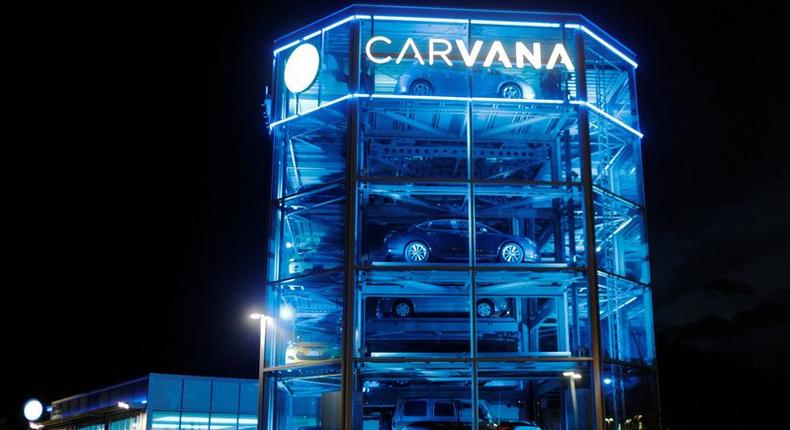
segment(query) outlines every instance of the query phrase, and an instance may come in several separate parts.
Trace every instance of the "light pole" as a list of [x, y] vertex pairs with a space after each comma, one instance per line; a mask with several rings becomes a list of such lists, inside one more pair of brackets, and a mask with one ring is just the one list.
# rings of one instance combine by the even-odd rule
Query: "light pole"
[[568, 372], [563, 372], [563, 376], [567, 377], [569, 380], [571, 392], [572, 403], [574, 419], [574, 427], [578, 426], [578, 409], [576, 391], [575, 385], [575, 381], [582, 378], [582, 375], [573, 371], [566, 371]]
[[258, 383], [259, 381], [258, 399], [257, 424], [257, 430], [265, 430], [266, 425], [264, 424], [262, 419], [263, 415], [264, 401], [264, 381], [263, 381], [265, 362], [265, 345], [267, 326], [269, 322], [273, 322], [273, 318], [261, 313], [252, 313], [249, 318], [260, 320], [260, 338], [259, 361]]

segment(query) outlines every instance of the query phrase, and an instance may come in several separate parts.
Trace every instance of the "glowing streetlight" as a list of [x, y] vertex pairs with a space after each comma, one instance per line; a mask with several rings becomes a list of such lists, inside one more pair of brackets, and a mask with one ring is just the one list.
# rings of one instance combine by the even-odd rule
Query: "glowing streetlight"
[[567, 371], [563, 372], [563, 376], [568, 377], [571, 391], [572, 402], [574, 417], [574, 426], [578, 421], [578, 416], [577, 399], [576, 392], [575, 381], [581, 379], [582, 375], [574, 371]]
[[130, 410], [130, 406], [128, 403], [124, 402], [118, 402], [117, 405], [119, 408], [128, 410], [129, 408]]
[[249, 317], [256, 320], [260, 320], [260, 338], [259, 361], [259, 368], [258, 381], [259, 385], [258, 400], [258, 418], [257, 416], [258, 425], [257, 426], [258, 430], [263, 430], [265, 427], [261, 419], [264, 407], [263, 400], [264, 383], [263, 378], [264, 374], [263, 370], [265, 366], [265, 356], [266, 334], [268, 323], [273, 323], [273, 318], [262, 313], [252, 313]]
[[279, 316], [281, 320], [290, 320], [294, 318], [295, 311], [292, 307], [287, 305], [283, 305], [280, 309], [279, 312]]

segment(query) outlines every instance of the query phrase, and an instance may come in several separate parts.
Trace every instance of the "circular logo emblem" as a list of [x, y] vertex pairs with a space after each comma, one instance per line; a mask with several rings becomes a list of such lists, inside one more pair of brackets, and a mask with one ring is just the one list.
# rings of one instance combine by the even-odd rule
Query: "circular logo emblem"
[[25, 403], [24, 408], [24, 415], [26, 419], [30, 421], [35, 421], [42, 417], [43, 411], [43, 406], [41, 402], [35, 399], [31, 399]]
[[306, 43], [297, 47], [290, 55], [286, 63], [284, 73], [284, 78], [287, 89], [293, 93], [299, 93], [304, 91], [312, 85], [316, 78], [318, 73], [320, 60], [318, 51], [314, 45]]

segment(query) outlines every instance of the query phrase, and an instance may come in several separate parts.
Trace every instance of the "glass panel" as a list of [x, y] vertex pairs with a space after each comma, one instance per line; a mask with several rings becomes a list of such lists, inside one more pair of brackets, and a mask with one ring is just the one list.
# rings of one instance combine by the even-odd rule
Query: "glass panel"
[[648, 287], [599, 272], [599, 294], [602, 349], [606, 358], [622, 361], [633, 361], [645, 364], [653, 364], [655, 353], [651, 292]]
[[607, 48], [585, 34], [584, 38], [586, 78], [587, 82], [587, 101], [634, 128], [638, 125], [638, 119], [636, 106], [634, 102], [632, 75], [634, 71], [633, 67], [627, 62]]
[[442, 101], [408, 100], [376, 100], [369, 102], [363, 102], [361, 108], [361, 138], [364, 144], [364, 154], [361, 172], [363, 176], [407, 177], [412, 178], [456, 178], [465, 179], [467, 175], [466, 103]]
[[522, 103], [476, 103], [472, 105], [474, 141], [474, 171], [476, 179], [495, 180], [574, 182], [580, 182], [579, 166], [580, 160], [578, 138], [578, 108], [573, 105], [541, 105]]
[[463, 228], [461, 223], [468, 220], [467, 186], [454, 184], [440, 185], [406, 184], [364, 184], [362, 188], [360, 203], [362, 208], [361, 227], [361, 263], [373, 263], [383, 265], [456, 265], [468, 263], [468, 228]]
[[239, 401], [239, 412], [255, 413], [258, 409], [258, 395], [259, 393], [257, 380], [253, 381], [247, 381], [241, 382], [240, 386]]
[[180, 430], [209, 430], [209, 413], [186, 413], [186, 412], [181, 415]]
[[627, 429], [652, 430], [659, 429], [658, 420], [658, 406], [656, 397], [657, 387], [655, 371], [612, 364], [604, 364], [603, 383], [603, 391], [606, 429]]
[[180, 409], [182, 405], [182, 394], [183, 378], [167, 375], [150, 375], [149, 380], [148, 407], [153, 409], [164, 410], [171, 410]]
[[638, 137], [592, 111], [589, 116], [590, 120], [590, 141], [593, 184], [599, 187], [640, 205], [644, 202], [642, 185], [641, 154], [641, 145]]
[[360, 284], [360, 296], [363, 304], [360, 308], [362, 325], [359, 354], [366, 357], [419, 356], [468, 356], [470, 351], [470, 273], [465, 271], [367, 271], [362, 274]]
[[351, 58], [350, 54], [352, 21], [332, 29], [315, 38], [323, 37], [323, 51], [321, 56], [320, 93], [319, 98], [322, 104], [336, 99], [350, 93], [350, 81]]
[[133, 416], [125, 419], [112, 421], [110, 425], [110, 430], [137, 430], [138, 426], [138, 416]]
[[587, 282], [582, 272], [566, 271], [562, 272], [488, 271], [479, 271], [476, 276], [476, 308], [478, 353], [482, 356], [491, 357], [528, 356], [541, 357], [574, 356], [590, 356], [589, 316], [587, 310]]
[[484, 25], [473, 24], [471, 28], [471, 44], [482, 41], [480, 53], [470, 70], [472, 93], [473, 97], [496, 97], [526, 99], [544, 99], [563, 100], [568, 97], [575, 98], [575, 48], [571, 40], [566, 40], [562, 30], [520, 26]]
[[278, 270], [271, 275], [275, 280], [324, 271], [340, 267], [343, 263], [345, 235], [344, 217], [345, 209], [345, 193], [342, 184], [322, 188], [310, 193], [281, 201], [275, 211], [272, 232], [282, 238], [274, 255], [275, 260], [271, 267]]
[[581, 265], [584, 261], [584, 234], [580, 193], [578, 187], [493, 185], [475, 185], [476, 242], [477, 262], [486, 265], [512, 266], [517, 265], [533, 265], [537, 263], [557, 263], [561, 266]]
[[[453, 96], [468, 96], [467, 70], [457, 53], [456, 40], [467, 40], [468, 24], [374, 20], [362, 21], [362, 37], [363, 56], [362, 87], [369, 93]], [[453, 65], [448, 65], [439, 53], [450, 50], [446, 57]], [[434, 56], [430, 55], [431, 38], [443, 40], [433, 42]], [[375, 62], [365, 54], [369, 51]]]
[[211, 405], [211, 380], [199, 379], [185, 378], [183, 382], [183, 392], [182, 409], [189, 410], [209, 410]]
[[238, 430], [257, 430], [257, 415], [239, 415], [238, 426]]
[[212, 414], [210, 418], [210, 430], [237, 430], [238, 420], [237, 416], [234, 414]]
[[152, 426], [152, 430], [171, 430], [179, 428], [180, 417], [180, 413], [177, 411], [160, 411], [156, 412], [153, 412], [151, 420]]
[[276, 343], [276, 365], [309, 364], [341, 358], [342, 340], [343, 275], [340, 271], [295, 278], [271, 286], [269, 297], [269, 308], [273, 310], [275, 317]]
[[340, 366], [325, 366], [307, 369], [297, 369], [286, 372], [276, 372], [274, 377], [276, 386], [273, 401], [274, 405], [272, 409], [274, 428], [280, 430], [304, 430], [341, 429], [342, 407], [340, 385]]
[[643, 217], [643, 210], [634, 204], [594, 187], [594, 208], [597, 263], [599, 269], [646, 284], [650, 281], [647, 240], [644, 230]]
[[478, 428], [512, 430], [567, 429], [593, 429], [594, 403], [589, 371], [586, 363], [555, 363], [549, 362], [529, 363], [485, 362], [479, 364], [478, 383], [478, 395], [481, 412], [481, 424], [488, 424]]
[[354, 401], [353, 429], [366, 430], [388, 429], [395, 430], [438, 429], [473, 429], [471, 381], [471, 370], [468, 363], [410, 363], [363, 363], [358, 365], [359, 374]]
[[275, 173], [275, 178], [282, 178], [282, 191], [278, 193], [280, 197], [308, 191], [341, 181], [345, 175], [347, 139], [347, 103], [339, 103], [288, 122], [277, 128], [275, 135], [276, 158], [281, 162], [275, 164], [284, 171]]
[[215, 411], [239, 411], [239, 382], [235, 381], [223, 381], [215, 380], [212, 382], [211, 399], [211, 409]]

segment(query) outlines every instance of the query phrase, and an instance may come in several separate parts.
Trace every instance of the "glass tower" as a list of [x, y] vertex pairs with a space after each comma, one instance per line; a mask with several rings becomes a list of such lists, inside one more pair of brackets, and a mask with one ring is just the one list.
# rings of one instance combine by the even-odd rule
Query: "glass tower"
[[266, 309], [274, 318], [265, 335], [262, 428], [308, 430], [327, 429], [401, 430], [412, 429], [659, 429], [651, 297], [635, 82], [635, 54], [580, 15], [353, 5], [275, 41], [271, 126], [273, 149], [269, 255]]

